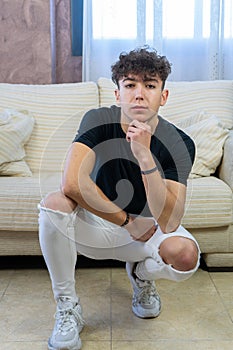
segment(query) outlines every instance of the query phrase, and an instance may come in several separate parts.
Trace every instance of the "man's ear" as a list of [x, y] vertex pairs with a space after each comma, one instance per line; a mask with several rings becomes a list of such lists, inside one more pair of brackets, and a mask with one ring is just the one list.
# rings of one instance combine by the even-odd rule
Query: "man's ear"
[[169, 93], [168, 89], [165, 89], [162, 91], [161, 98], [160, 106], [164, 106], [166, 104], [168, 97]]
[[119, 103], [120, 101], [120, 93], [119, 89], [115, 89], [114, 93], [115, 93], [116, 102]]

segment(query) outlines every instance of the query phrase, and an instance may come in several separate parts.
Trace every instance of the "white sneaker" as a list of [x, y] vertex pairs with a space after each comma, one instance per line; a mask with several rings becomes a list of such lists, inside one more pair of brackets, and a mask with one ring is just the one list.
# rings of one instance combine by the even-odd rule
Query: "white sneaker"
[[51, 336], [48, 341], [48, 349], [51, 350], [63, 350], [61, 349], [77, 350], [81, 349], [82, 344], [80, 339], [79, 334], [83, 328], [84, 322], [82, 318], [82, 310], [78, 300], [74, 300], [68, 297], [60, 297], [57, 302], [57, 310], [55, 316], [55, 325]]
[[153, 318], [157, 317], [160, 313], [161, 309], [161, 302], [160, 297], [156, 290], [155, 283], [154, 281], [143, 281], [138, 278], [134, 273], [135, 264], [127, 262], [126, 265], [126, 270], [131, 283], [133, 288], [132, 309], [135, 315], [141, 318]]

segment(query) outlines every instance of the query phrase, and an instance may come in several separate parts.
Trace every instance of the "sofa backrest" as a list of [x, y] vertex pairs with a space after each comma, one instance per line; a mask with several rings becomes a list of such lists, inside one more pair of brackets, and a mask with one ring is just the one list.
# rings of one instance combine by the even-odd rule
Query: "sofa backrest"
[[[213, 114], [220, 119], [225, 128], [232, 129], [233, 127], [233, 81], [205, 81], [183, 82], [167, 82], [166, 86], [169, 90], [169, 97], [165, 106], [160, 108], [159, 113], [165, 118], [174, 123], [178, 122], [185, 118], [189, 117], [196, 113], [205, 112], [209, 114]], [[115, 103], [116, 105], [114, 92], [115, 86], [111, 80], [107, 78], [100, 78], [98, 82], [100, 97], [100, 106], [109, 106]]]
[[[115, 104], [115, 96], [114, 94], [115, 86], [109, 78], [100, 78], [97, 84], [93, 82], [89, 82], [46, 85], [29, 85], [0, 83], [0, 112], [6, 109], [26, 110], [32, 114], [35, 118], [35, 123], [31, 137], [25, 148], [26, 152], [26, 160], [32, 172], [47, 171], [59, 171], [63, 168], [63, 164], [68, 150], [76, 133], [81, 119], [86, 110], [103, 106], [109, 106]], [[221, 121], [225, 128], [233, 129], [233, 81], [210, 81], [208, 82], [167, 82], [167, 86], [169, 90], [170, 94], [167, 104], [160, 109], [160, 114], [172, 122], [176, 123], [196, 113], [204, 111], [210, 114], [215, 114]]]
[[166, 104], [160, 111], [162, 115], [175, 123], [182, 119], [190, 116], [196, 113], [205, 112], [212, 115], [213, 114], [220, 119], [223, 126], [229, 129], [233, 129], [233, 81], [214, 80], [216, 81], [204, 81], [182, 82], [167, 82], [167, 87], [170, 93]]
[[12, 84], [0, 83], [0, 112], [5, 109], [28, 110], [35, 118], [35, 125], [30, 139], [26, 146], [26, 161], [33, 172], [60, 170], [68, 149], [76, 133], [81, 118], [84, 112], [88, 109], [98, 107], [99, 103], [98, 89], [94, 82], [89, 82], [85, 83], [75, 83], [47, 85], [34, 85]]

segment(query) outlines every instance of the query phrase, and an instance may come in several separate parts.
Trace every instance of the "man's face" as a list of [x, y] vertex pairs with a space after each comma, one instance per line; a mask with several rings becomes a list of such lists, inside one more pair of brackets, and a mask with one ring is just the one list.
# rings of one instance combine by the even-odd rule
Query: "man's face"
[[150, 121], [155, 115], [157, 118], [158, 111], [160, 106], [163, 106], [166, 102], [168, 94], [168, 90], [162, 90], [163, 81], [157, 76], [142, 76], [131, 74], [119, 80], [119, 89], [116, 90], [115, 93], [117, 103], [121, 106], [122, 116], [125, 122], [130, 122], [133, 120], [137, 120], [142, 122]]

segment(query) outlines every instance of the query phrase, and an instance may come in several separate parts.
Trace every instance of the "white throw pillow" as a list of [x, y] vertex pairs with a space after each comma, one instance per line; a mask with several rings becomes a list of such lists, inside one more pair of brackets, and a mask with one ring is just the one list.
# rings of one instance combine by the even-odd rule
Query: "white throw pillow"
[[190, 177], [210, 176], [210, 175], [214, 174], [219, 164], [220, 164], [223, 153], [223, 146], [226, 139], [229, 133], [228, 129], [224, 128], [219, 119], [215, 115], [211, 115], [203, 111], [200, 112], [182, 120], [176, 123], [177, 127], [183, 130], [194, 140], [196, 147], [196, 155], [194, 163], [191, 172]]
[[25, 111], [19, 111], [11, 109], [5, 109], [0, 115], [0, 176], [33, 176], [30, 169], [24, 160], [25, 154], [24, 146], [29, 139], [33, 129], [34, 123], [34, 118]]

